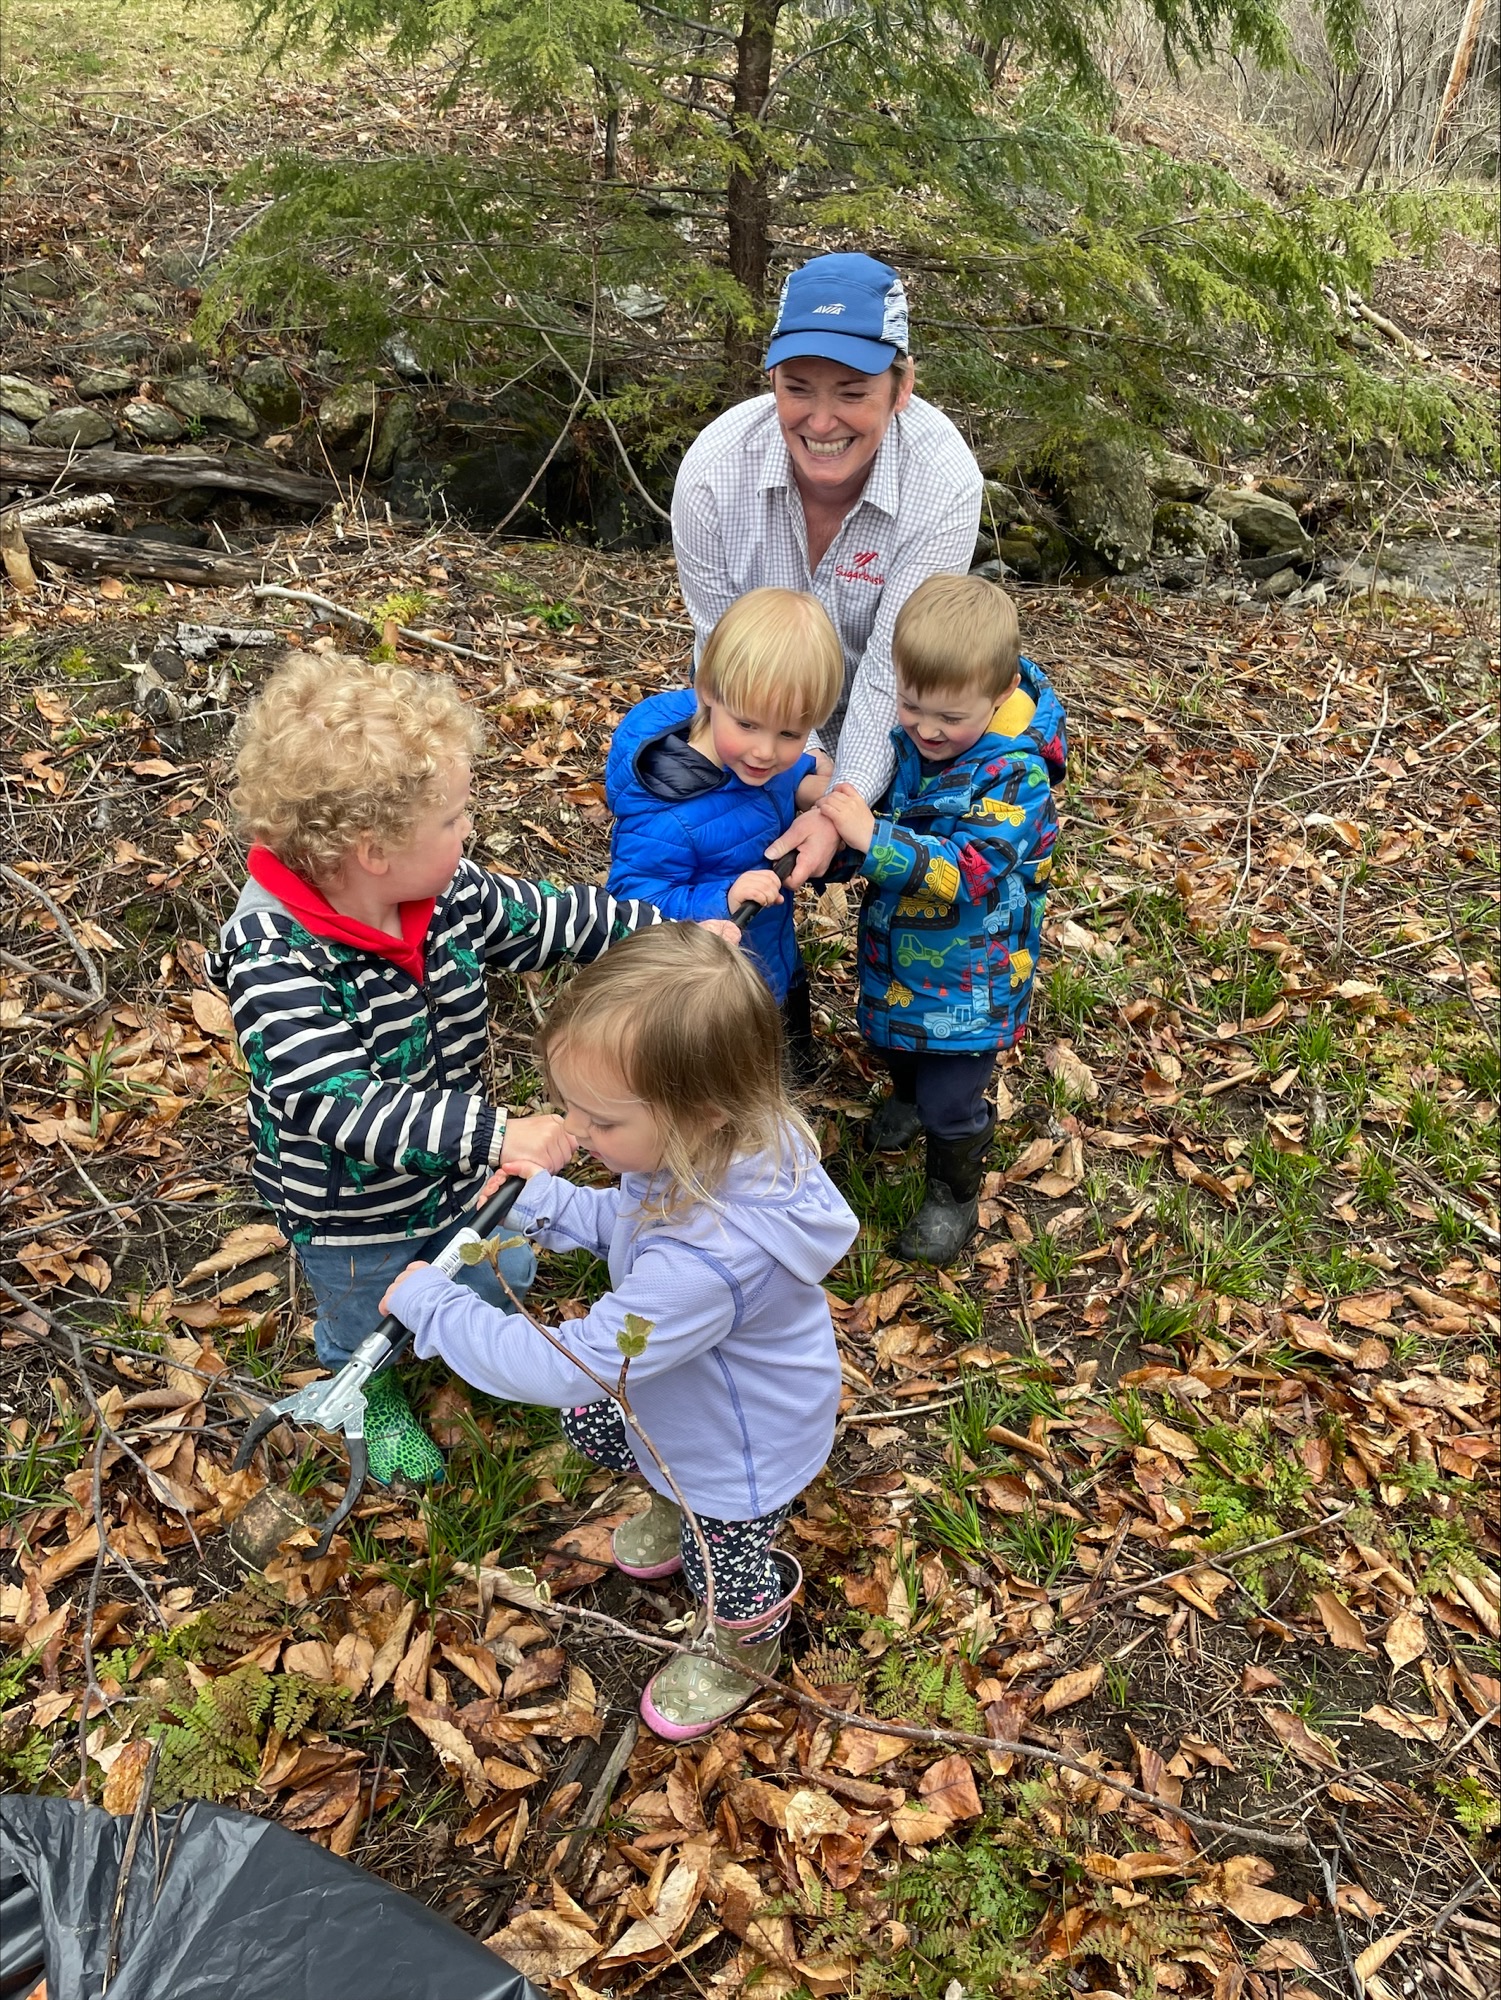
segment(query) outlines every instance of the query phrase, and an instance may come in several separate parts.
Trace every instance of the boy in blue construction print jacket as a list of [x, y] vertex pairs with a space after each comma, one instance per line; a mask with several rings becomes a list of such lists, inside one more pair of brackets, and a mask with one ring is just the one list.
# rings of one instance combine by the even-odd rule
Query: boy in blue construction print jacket
[[606, 798], [615, 817], [608, 887], [614, 895], [647, 899], [668, 919], [722, 919], [746, 901], [763, 906], [742, 940], [782, 1008], [795, 1064], [811, 1055], [811, 1007], [794, 928], [793, 903], [763, 855], [799, 812], [812, 805], [828, 783], [829, 761], [806, 748], [810, 732], [826, 720], [842, 692], [844, 667], [839, 638], [817, 597], [784, 589], [762, 588], [743, 595], [721, 616], [704, 648], [693, 687], [649, 697], [630, 710], [615, 732], [606, 767]]
[[986, 1095], [999, 1051], [1014, 1046], [1026, 1028], [1057, 826], [1050, 786], [1062, 779], [1067, 754], [1062, 704], [1039, 667], [1020, 656], [1016, 609], [1006, 593], [979, 576], [936, 575], [912, 592], [895, 623], [892, 649], [897, 687], [896, 774], [890, 792], [873, 811], [849, 786], [835, 785], [818, 803], [859, 858], [851, 871], [866, 879], [859, 924], [859, 1026], [890, 1070], [894, 1087], [870, 1120], [870, 1140], [879, 1149], [900, 1149], [923, 1131], [926, 1139], [926, 1183], [923, 1204], [893, 1245], [897, 1256], [941, 1265], [953, 1261], [977, 1227], [979, 1181], [996, 1118]]
[[[481, 744], [480, 722], [447, 679], [333, 654], [292, 654], [253, 703], [240, 728], [232, 805], [249, 844], [247, 884], [205, 970], [227, 992], [247, 1072], [254, 1183], [292, 1242], [315, 1303], [318, 1360], [336, 1369], [380, 1320], [379, 1300], [391, 1277], [458, 1220], [492, 1170], [561, 1169], [574, 1149], [559, 1117], [509, 1114], [485, 1094], [488, 969], [520, 971], [591, 959], [658, 913], [588, 885], [562, 887], [490, 873], [466, 859], [471, 760]], [[384, 1370], [366, 1388], [370, 1474], [383, 1483], [441, 1478], [442, 1457], [411, 1415], [396, 1371]], [[501, 1253], [506, 1282], [524, 1291], [536, 1269], [528, 1249]], [[506, 1298], [487, 1265], [464, 1276], [492, 1305]]]

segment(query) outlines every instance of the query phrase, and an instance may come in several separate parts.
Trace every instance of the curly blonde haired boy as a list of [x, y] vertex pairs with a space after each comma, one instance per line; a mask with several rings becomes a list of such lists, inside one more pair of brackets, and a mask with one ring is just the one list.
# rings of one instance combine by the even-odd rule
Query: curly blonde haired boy
[[[248, 1071], [254, 1183], [293, 1243], [316, 1302], [318, 1358], [335, 1369], [379, 1320], [378, 1302], [392, 1275], [457, 1219], [492, 1170], [564, 1166], [573, 1146], [559, 1118], [511, 1115], [484, 1095], [487, 969], [526, 971], [593, 957], [658, 914], [588, 885], [565, 887], [488, 872], [466, 858], [472, 762], [482, 746], [483, 726], [447, 678], [333, 653], [293, 653], [268, 681], [238, 730], [232, 805], [248, 847], [248, 880], [208, 970], [227, 993]], [[373, 1478], [439, 1479], [443, 1459], [414, 1419], [395, 1374], [386, 1370], [367, 1389], [367, 1434]], [[535, 1271], [524, 1247], [504, 1255], [505, 1277], [523, 1290]], [[486, 1265], [466, 1276], [495, 1305], [505, 1296]]]

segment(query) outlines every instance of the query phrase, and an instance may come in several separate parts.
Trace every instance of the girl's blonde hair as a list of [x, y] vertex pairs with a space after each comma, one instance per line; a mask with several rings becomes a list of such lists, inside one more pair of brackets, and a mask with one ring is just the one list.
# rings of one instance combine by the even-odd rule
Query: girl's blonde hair
[[581, 970], [556, 1000], [536, 1040], [539, 1061], [556, 1096], [551, 1064], [560, 1055], [605, 1061], [651, 1111], [664, 1137], [663, 1188], [655, 1206], [668, 1216], [692, 1202], [714, 1202], [736, 1156], [764, 1156], [786, 1165], [795, 1134], [818, 1159], [818, 1143], [786, 1092], [780, 1012], [763, 978], [742, 952], [698, 924], [673, 922], [637, 931]]
[[235, 785], [230, 800], [241, 836], [272, 851], [285, 865], [315, 885], [333, 875], [358, 839], [368, 836], [388, 847], [400, 844], [434, 797], [437, 786], [456, 762], [474, 757], [483, 744], [483, 727], [447, 677], [332, 653], [291, 653], [252, 703], [236, 733]]
[[713, 628], [699, 662], [694, 683], [700, 698], [720, 702], [739, 715], [778, 722], [781, 726], [812, 730], [827, 720], [843, 691], [845, 671], [842, 645], [826, 610], [814, 595], [766, 586], [749, 592], [732, 603]]

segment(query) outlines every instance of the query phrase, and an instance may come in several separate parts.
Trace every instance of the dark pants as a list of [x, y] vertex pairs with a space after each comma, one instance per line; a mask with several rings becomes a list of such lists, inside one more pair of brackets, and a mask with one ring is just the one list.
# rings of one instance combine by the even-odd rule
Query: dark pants
[[892, 1076], [894, 1096], [902, 1102], [916, 1105], [923, 1129], [937, 1139], [950, 1140], [974, 1136], [987, 1128], [991, 1113], [985, 1097], [996, 1063], [996, 1052], [917, 1053], [885, 1050], [880, 1053]]
[[[771, 1609], [785, 1595], [786, 1585], [770, 1551], [791, 1512], [790, 1503], [765, 1516], [740, 1521], [697, 1516], [713, 1565], [717, 1616], [729, 1621], [752, 1619]], [[561, 1427], [569, 1445], [593, 1462], [617, 1471], [639, 1471], [620, 1408], [606, 1400], [561, 1412]], [[706, 1594], [702, 1557], [697, 1542], [685, 1518], [680, 1541], [684, 1580], [700, 1603]]]
[[810, 986], [805, 974], [801, 973], [790, 987], [782, 1004], [781, 1013], [789, 1064], [795, 1081], [810, 1076], [817, 1068], [817, 1051], [812, 1018]]

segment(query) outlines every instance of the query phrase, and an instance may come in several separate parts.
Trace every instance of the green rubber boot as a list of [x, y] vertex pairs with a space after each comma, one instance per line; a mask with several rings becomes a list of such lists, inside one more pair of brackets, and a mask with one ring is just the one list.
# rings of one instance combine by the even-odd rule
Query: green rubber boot
[[395, 1370], [388, 1368], [372, 1377], [365, 1386], [365, 1434], [369, 1458], [369, 1478], [384, 1486], [391, 1486], [398, 1478], [411, 1485], [440, 1483], [444, 1477], [444, 1456], [415, 1419]]

